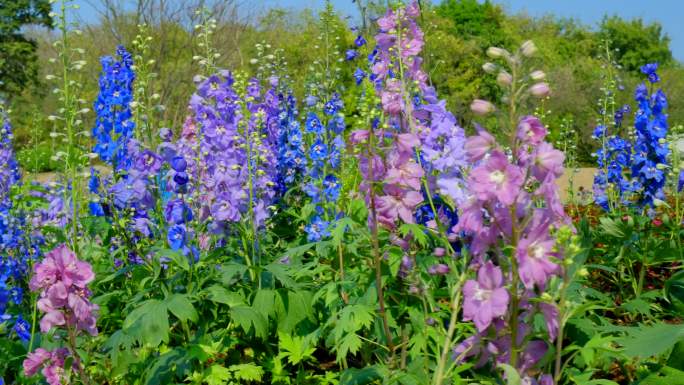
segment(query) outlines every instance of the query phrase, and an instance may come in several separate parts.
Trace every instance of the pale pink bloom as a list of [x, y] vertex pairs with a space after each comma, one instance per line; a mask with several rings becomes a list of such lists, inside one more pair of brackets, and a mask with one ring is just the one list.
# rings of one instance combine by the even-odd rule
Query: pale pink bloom
[[471, 172], [469, 186], [479, 199], [484, 200], [489, 200], [495, 198], [505, 205], [510, 205], [514, 203], [519, 193], [524, 181], [522, 172], [519, 167], [510, 164], [505, 154], [499, 151], [494, 151], [484, 164], [477, 167]]

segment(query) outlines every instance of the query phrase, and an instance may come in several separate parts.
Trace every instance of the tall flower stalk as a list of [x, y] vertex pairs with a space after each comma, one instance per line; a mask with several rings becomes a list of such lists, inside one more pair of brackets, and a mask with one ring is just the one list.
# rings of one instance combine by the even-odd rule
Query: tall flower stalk
[[48, 75], [48, 80], [59, 80], [59, 85], [53, 92], [58, 95], [60, 107], [56, 115], [51, 115], [49, 119], [62, 126], [63, 131], [53, 131], [53, 137], [61, 137], [64, 151], [60, 151], [55, 154], [55, 159], [63, 162], [64, 166], [62, 170], [64, 178], [69, 185], [64, 190], [65, 209], [69, 210], [68, 216], [70, 220], [72, 247], [77, 248], [78, 227], [80, 211], [79, 205], [81, 188], [79, 174], [85, 164], [86, 154], [84, 154], [82, 138], [88, 137], [89, 133], [83, 129], [83, 122], [82, 115], [90, 111], [82, 106], [87, 102], [79, 97], [82, 86], [79, 82], [76, 74], [85, 66], [86, 62], [77, 58], [84, 53], [83, 49], [72, 46], [70, 38], [71, 34], [82, 34], [77, 28], [77, 24], [69, 20], [67, 14], [69, 9], [79, 8], [69, 0], [61, 0], [55, 24], [60, 33], [60, 39], [53, 43], [58, 52], [58, 57], [55, 61], [59, 63], [59, 74]]
[[[543, 97], [549, 94], [549, 86], [528, 72], [527, 59], [535, 54], [537, 48], [528, 40], [514, 55], [501, 48], [489, 48], [488, 55], [502, 63], [496, 68], [508, 102], [499, 115], [509, 141], [505, 148], [483, 129], [475, 136], [468, 138], [466, 146], [469, 161], [475, 165], [468, 176], [467, 185], [472, 195], [463, 207], [463, 213], [455, 230], [465, 232], [471, 239], [469, 250], [473, 255], [472, 267], [477, 270], [477, 280], [468, 280], [463, 287], [463, 319], [474, 323], [478, 333], [468, 338], [454, 349], [455, 360], [477, 356], [480, 364], [493, 360], [498, 365], [504, 364], [514, 369], [527, 381], [549, 382], [550, 374], [534, 375], [534, 368], [558, 334], [558, 310], [551, 296], [543, 293], [562, 272], [564, 254], [557, 248], [556, 231], [570, 222], [564, 211], [558, 194], [556, 180], [562, 175], [564, 155], [545, 140], [547, 129], [536, 117], [522, 115], [520, 111], [530, 97]], [[535, 336], [530, 326], [535, 314], [541, 314], [547, 322], [546, 334]], [[485, 114], [494, 112], [494, 106], [483, 100], [473, 104], [474, 113]]]

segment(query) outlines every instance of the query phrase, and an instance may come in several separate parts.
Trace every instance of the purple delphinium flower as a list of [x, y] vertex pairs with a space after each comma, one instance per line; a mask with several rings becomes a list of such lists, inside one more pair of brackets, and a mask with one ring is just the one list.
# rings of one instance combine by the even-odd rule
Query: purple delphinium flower
[[520, 168], [510, 163], [505, 154], [499, 151], [493, 151], [485, 163], [473, 169], [470, 175], [472, 191], [482, 200], [487, 200], [495, 198], [499, 200], [506, 205], [510, 205], [514, 203], [523, 185], [523, 174]]
[[473, 280], [468, 280], [463, 287], [464, 300], [463, 305], [463, 320], [473, 320], [479, 332], [482, 332], [489, 327], [494, 319], [505, 315], [508, 309], [509, 296], [508, 292], [503, 286], [503, 276], [500, 268], [495, 266], [489, 261], [479, 269], [477, 281]]

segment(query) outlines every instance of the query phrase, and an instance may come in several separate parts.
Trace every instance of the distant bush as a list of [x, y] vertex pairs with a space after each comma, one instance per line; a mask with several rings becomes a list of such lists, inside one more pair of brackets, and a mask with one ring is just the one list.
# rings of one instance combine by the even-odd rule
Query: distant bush
[[59, 169], [59, 163], [50, 159], [54, 152], [52, 144], [48, 142], [42, 142], [35, 146], [21, 149], [17, 152], [18, 163], [19, 162], [23, 170], [34, 173], [43, 172], [51, 172]]

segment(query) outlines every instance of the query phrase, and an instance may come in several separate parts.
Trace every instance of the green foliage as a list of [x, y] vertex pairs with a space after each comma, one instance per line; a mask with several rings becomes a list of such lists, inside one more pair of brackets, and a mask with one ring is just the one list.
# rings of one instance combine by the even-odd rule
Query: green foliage
[[35, 84], [38, 78], [37, 55], [37, 42], [25, 36], [23, 28], [30, 25], [41, 25], [49, 27], [53, 24], [50, 16], [51, 6], [49, 0], [3, 0], [0, 10], [0, 94], [14, 95], [19, 93], [30, 84]]
[[610, 46], [615, 52], [617, 61], [629, 71], [639, 71], [640, 67], [646, 63], [655, 62], [665, 66], [672, 62], [672, 54], [669, 47], [670, 39], [663, 31], [662, 26], [656, 22], [645, 25], [642, 19], [636, 19], [628, 21], [615, 16], [603, 18], [599, 30], [599, 37], [610, 42]]

